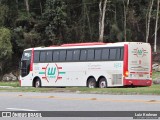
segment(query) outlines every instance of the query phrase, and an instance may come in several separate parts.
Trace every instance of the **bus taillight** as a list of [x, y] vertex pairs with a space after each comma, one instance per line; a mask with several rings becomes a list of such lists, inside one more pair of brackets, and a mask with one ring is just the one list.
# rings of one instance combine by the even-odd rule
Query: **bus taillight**
[[124, 77], [128, 77], [129, 72], [127, 71], [125, 71], [124, 76]]

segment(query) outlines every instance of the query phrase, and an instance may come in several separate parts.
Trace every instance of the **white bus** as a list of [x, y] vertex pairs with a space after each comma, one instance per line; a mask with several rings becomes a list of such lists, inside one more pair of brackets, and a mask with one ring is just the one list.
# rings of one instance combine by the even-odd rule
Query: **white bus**
[[64, 44], [60, 46], [40, 47], [35, 48], [31, 48], [24, 50], [21, 61], [20, 84], [22, 86], [31, 86], [35, 87], [48, 86], [62, 87], [69, 86], [86, 86], [90, 88], [94, 88], [96, 87], [103, 88], [107, 87], [128, 86], [151, 86], [152, 82], [151, 53], [151, 47], [149, 43], [135, 42], [104, 43], [94, 42], [92, 43]]

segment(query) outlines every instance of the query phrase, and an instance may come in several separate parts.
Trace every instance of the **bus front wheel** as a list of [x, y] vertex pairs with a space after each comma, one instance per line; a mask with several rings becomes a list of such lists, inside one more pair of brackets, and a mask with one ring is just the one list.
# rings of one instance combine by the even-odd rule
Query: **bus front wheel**
[[38, 78], [35, 80], [34, 87], [37, 88], [41, 87], [41, 82], [39, 78]]
[[99, 88], [106, 88], [107, 87], [107, 83], [105, 78], [101, 78], [99, 81]]
[[96, 88], [96, 80], [93, 78], [89, 78], [87, 82], [87, 87], [92, 88]]

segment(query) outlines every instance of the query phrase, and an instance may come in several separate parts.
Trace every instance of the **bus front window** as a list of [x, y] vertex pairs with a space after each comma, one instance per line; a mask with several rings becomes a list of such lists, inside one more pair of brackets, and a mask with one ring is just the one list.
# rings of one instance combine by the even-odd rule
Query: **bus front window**
[[24, 51], [22, 56], [20, 70], [21, 68], [21, 76], [24, 77], [28, 75], [29, 73], [30, 66], [31, 58], [31, 51]]

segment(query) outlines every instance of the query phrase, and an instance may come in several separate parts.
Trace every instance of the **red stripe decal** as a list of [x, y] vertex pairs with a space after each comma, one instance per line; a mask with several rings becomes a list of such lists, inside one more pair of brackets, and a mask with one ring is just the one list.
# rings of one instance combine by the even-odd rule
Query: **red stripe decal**
[[33, 71], [33, 67], [34, 55], [34, 48], [32, 48], [31, 58], [30, 65], [30, 71]]
[[58, 67], [58, 69], [62, 69], [62, 67]]
[[152, 77], [152, 58], [153, 60], [152, 55], [152, 50], [150, 46], [151, 55], [150, 53], [150, 63], [151, 61], [150, 66], [150, 77]]
[[62, 79], [62, 77], [58, 77], [58, 79]]
[[131, 72], [129, 73], [136, 74], [149, 74], [149, 72]]
[[[124, 58], [123, 63], [124, 61], [123, 66], [123, 75], [125, 76], [125, 73], [128, 72], [128, 45], [126, 43], [124, 46]], [[124, 77], [123, 83], [125, 86], [126, 82], [125, 77]]]

